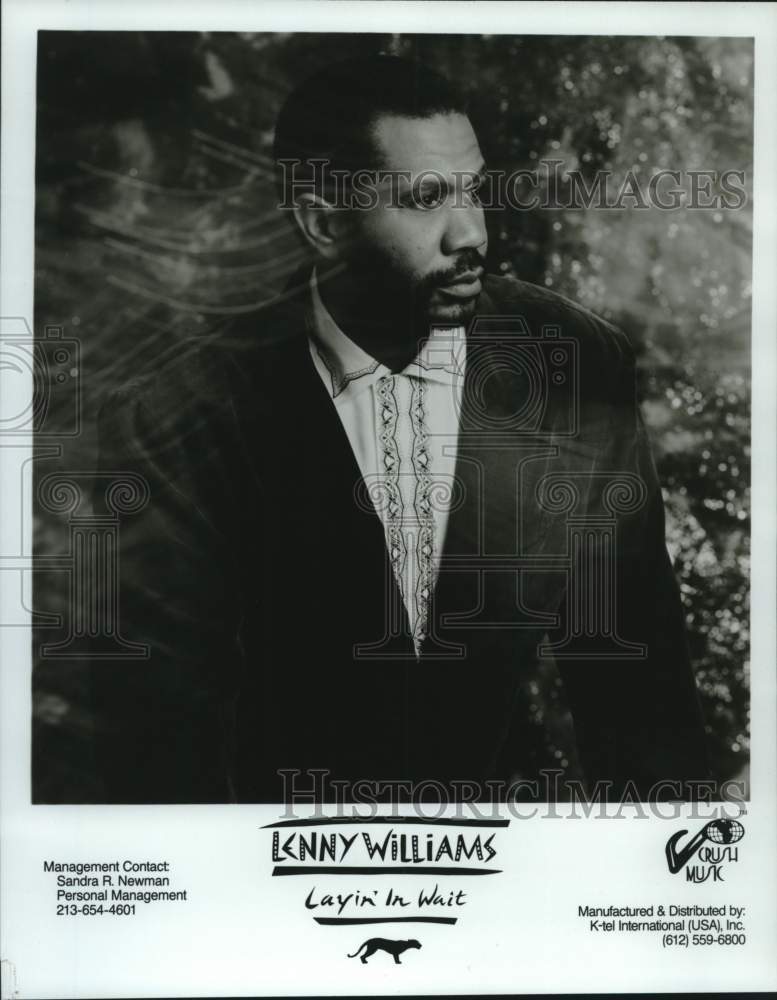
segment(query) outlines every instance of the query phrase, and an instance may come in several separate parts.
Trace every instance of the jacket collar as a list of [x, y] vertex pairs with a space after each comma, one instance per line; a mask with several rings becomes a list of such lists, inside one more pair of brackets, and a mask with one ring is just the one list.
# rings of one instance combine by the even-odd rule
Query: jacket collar
[[[309, 277], [312, 352], [316, 366], [330, 390], [332, 398], [336, 398], [346, 391], [351, 395], [361, 392], [379, 379], [392, 373], [388, 368], [370, 355], [342, 331], [323, 302], [319, 290], [315, 268]], [[464, 326], [433, 326], [430, 336], [414, 359], [403, 370], [401, 374], [423, 380], [451, 386], [461, 385], [464, 373], [466, 350]]]

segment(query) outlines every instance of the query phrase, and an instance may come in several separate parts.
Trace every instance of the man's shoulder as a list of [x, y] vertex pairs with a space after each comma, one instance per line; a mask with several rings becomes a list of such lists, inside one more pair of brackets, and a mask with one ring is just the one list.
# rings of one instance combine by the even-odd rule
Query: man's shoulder
[[269, 373], [278, 376], [292, 356], [298, 356], [305, 321], [291, 323], [281, 310], [268, 306], [213, 325], [204, 333], [182, 333], [140, 371], [126, 378], [106, 397], [105, 404], [114, 407], [142, 407], [153, 413], [164, 411], [190, 415], [194, 409], [212, 412], [233, 410], [236, 399], [244, 394], [259, 395]]
[[226, 370], [223, 354], [213, 336], [206, 335], [196, 338], [178, 339], [155, 356], [153, 361], [115, 386], [103, 397], [100, 413], [102, 419], [135, 422], [139, 420], [159, 432], [170, 431], [187, 422], [192, 423], [194, 413], [212, 409], [225, 399]]
[[578, 303], [555, 291], [508, 276], [489, 275], [485, 280], [486, 308], [503, 321], [509, 315], [522, 320], [532, 337], [542, 337], [544, 331], [551, 327], [558, 336], [572, 338], [579, 344], [581, 360], [591, 365], [599, 365], [611, 370], [632, 369], [634, 362], [634, 351], [627, 336], [617, 326]]

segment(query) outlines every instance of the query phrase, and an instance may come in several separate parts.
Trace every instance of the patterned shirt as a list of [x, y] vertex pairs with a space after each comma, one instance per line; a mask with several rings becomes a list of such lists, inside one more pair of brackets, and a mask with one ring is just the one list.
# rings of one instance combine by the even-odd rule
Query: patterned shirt
[[466, 358], [465, 327], [435, 326], [415, 359], [397, 374], [365, 352], [339, 328], [321, 300], [314, 271], [311, 281], [314, 332], [309, 344], [313, 361], [330, 395], [347, 434], [369, 496], [385, 528], [387, 549], [407, 613], [417, 655], [427, 633], [429, 602], [436, 580], [454, 486], [459, 416]]

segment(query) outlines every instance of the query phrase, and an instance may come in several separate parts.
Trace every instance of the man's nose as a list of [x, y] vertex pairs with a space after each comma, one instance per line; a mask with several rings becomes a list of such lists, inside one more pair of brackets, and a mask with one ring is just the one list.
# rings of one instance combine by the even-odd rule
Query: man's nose
[[483, 207], [472, 200], [470, 196], [466, 195], [463, 201], [450, 207], [447, 223], [442, 242], [442, 250], [448, 256], [464, 249], [474, 249], [484, 252], [487, 244], [487, 234], [485, 223]]

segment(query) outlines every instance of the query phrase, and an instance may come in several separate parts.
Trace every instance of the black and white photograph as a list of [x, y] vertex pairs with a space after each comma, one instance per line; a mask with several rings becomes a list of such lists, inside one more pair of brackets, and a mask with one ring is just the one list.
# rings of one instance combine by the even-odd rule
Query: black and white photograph
[[45, 565], [35, 578], [36, 610], [47, 617], [35, 633], [33, 788], [39, 802], [272, 802], [315, 785], [325, 800], [356, 794], [427, 799], [598, 796], [692, 799], [748, 774], [749, 380], [753, 44], [749, 39], [42, 32], [39, 36], [36, 201], [36, 323], [43, 351], [79, 352], [78, 374], [54, 385], [41, 439], [69, 431], [80, 389], [79, 433], [36, 462], [36, 555], [68, 550], [73, 564]]
[[[8, 4], [15, 55], [4, 49], [3, 180], [2, 420], [3, 498], [3, 765], [5, 888], [2, 956], [5, 997], [497, 993], [759, 990], [777, 982], [770, 950], [777, 866], [764, 834], [775, 816], [774, 459], [774, 193], [763, 171], [775, 154], [775, 4], [663, 4], [582, 4], [305, 3], [212, 8], [81, 4]], [[64, 971], [32, 971], [22, 927], [38, 926]], [[572, 960], [545, 977], [553, 939]], [[183, 961], [183, 949], [209, 935], [208, 954]], [[21, 897], [30, 908], [13, 921], [6, 915]]]

